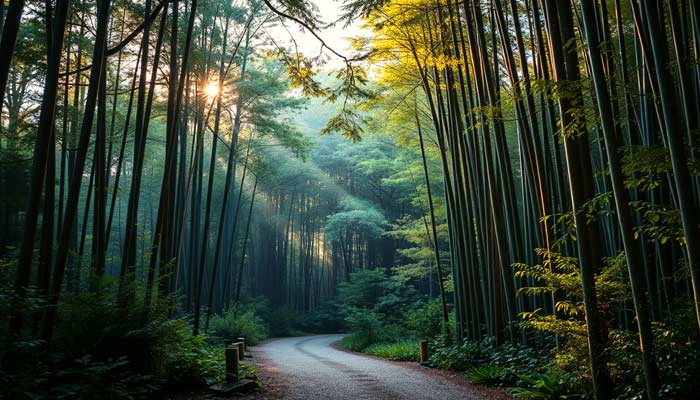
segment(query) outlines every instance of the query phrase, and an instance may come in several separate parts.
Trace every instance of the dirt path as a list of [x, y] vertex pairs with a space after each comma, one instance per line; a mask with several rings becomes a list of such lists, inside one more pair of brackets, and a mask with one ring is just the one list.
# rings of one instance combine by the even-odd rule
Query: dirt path
[[413, 363], [397, 363], [346, 352], [336, 348], [332, 345], [341, 339], [343, 335], [323, 335], [278, 339], [270, 341], [255, 348], [253, 361], [258, 367], [265, 389], [253, 397], [259, 400], [300, 400], [304, 399], [353, 400], [373, 399], [380, 400], [399, 400], [504, 399], [512, 398], [502, 392], [488, 388], [474, 386], [454, 374], [420, 367]]

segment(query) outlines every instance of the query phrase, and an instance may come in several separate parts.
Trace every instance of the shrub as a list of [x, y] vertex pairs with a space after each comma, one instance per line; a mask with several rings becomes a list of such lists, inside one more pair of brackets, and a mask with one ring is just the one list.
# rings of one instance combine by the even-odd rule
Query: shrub
[[418, 361], [420, 357], [420, 352], [418, 343], [414, 341], [403, 340], [395, 343], [377, 343], [369, 346], [362, 352], [395, 361]]
[[534, 398], [547, 400], [570, 399], [580, 399], [585, 396], [577, 391], [575, 379], [570, 375], [559, 372], [552, 372], [548, 373], [537, 373], [530, 375], [519, 375], [520, 379], [528, 386], [515, 388], [511, 392], [515, 397]]
[[70, 363], [56, 370], [52, 380], [56, 380], [56, 384], [50, 384], [47, 398], [92, 400], [105, 399], [147, 399], [160, 390], [163, 380], [154, 376], [138, 374], [132, 371], [126, 358], [121, 358], [116, 360], [96, 361], [89, 356], [85, 356], [74, 360]]
[[277, 337], [298, 336], [303, 333], [296, 327], [299, 325], [299, 318], [295, 311], [285, 307], [272, 309], [266, 314], [267, 329], [270, 337]]
[[480, 366], [485, 364], [490, 353], [494, 353], [495, 349], [491, 342], [478, 342], [464, 341], [453, 345], [448, 344], [445, 336], [440, 336], [429, 344], [432, 350], [429, 362], [439, 368], [458, 371], [465, 371], [475, 366]]
[[352, 334], [344, 337], [341, 341], [341, 346], [346, 349], [352, 351], [361, 351], [365, 349], [368, 345], [365, 338], [361, 336]]
[[259, 317], [251, 310], [245, 311], [235, 306], [230, 308], [222, 315], [213, 316], [210, 322], [210, 330], [213, 338], [220, 341], [230, 341], [235, 340], [239, 337], [245, 337], [247, 344], [254, 345], [267, 337], [267, 330], [263, 320]]
[[495, 349], [487, 355], [487, 363], [497, 366], [502, 367], [511, 379], [512, 383], [517, 383], [517, 377], [522, 374], [543, 373], [547, 371], [553, 365], [553, 360], [550, 352], [542, 348], [537, 349], [518, 344], [508, 343], [497, 347], [492, 340], [488, 339], [479, 343], [488, 342], [487, 348]]
[[110, 399], [149, 399], [160, 389], [163, 382], [159, 377], [134, 372], [130, 369], [128, 360], [124, 357], [115, 360], [97, 361], [88, 355], [73, 359], [66, 359], [53, 353], [47, 361], [23, 359], [19, 361], [16, 372], [0, 371], [0, 399], [82, 399], [87, 400]]
[[137, 296], [128, 305], [119, 305], [115, 288], [105, 288], [100, 294], [92, 293], [65, 293], [58, 308], [58, 316], [51, 351], [62, 354], [66, 358], [77, 359], [89, 353], [96, 362], [126, 357], [132, 370], [149, 375], [158, 375], [162, 373], [164, 353], [174, 351], [189, 333], [185, 320], [169, 318], [170, 299], [161, 299], [147, 309], [142, 302], [142, 291], [137, 291]]
[[491, 365], [487, 365], [482, 367], [474, 367], [469, 370], [466, 376], [472, 383], [493, 386], [501, 386], [510, 382], [511, 380], [508, 372], [502, 367]]
[[[416, 307], [406, 313], [406, 324], [408, 329], [412, 332], [414, 332], [416, 337], [420, 339], [429, 340], [433, 339], [442, 334], [446, 333], [444, 328], [442, 306], [440, 298], [428, 301], [420, 307]], [[454, 323], [450, 323], [450, 328], [454, 328]]]
[[[685, 328], [679, 327], [671, 327], [661, 323], [653, 323], [653, 328], [658, 365], [662, 384], [659, 395], [660, 398], [694, 398], [700, 390], [700, 382], [697, 378], [700, 374], [700, 351], [694, 338], [687, 335], [694, 335], [693, 320]], [[610, 345], [613, 349], [611, 363], [611, 373], [617, 385], [616, 391], [620, 398], [642, 398], [645, 391], [638, 337], [634, 332], [611, 331]]]
[[148, 308], [143, 308], [143, 291], [137, 289], [133, 301], [125, 305], [117, 303], [114, 288], [104, 287], [100, 294], [66, 292], [58, 306], [58, 317], [52, 342], [47, 354], [43, 353], [43, 342], [28, 336], [20, 341], [11, 341], [3, 337], [3, 344], [9, 344], [1, 352], [12, 351], [15, 364], [12, 371], [0, 371], [0, 387], [7, 389], [0, 391], [0, 398], [17, 399], [37, 399], [41, 398], [64, 399], [149, 399], [169, 385], [188, 386], [205, 384], [223, 376], [223, 350], [207, 344], [205, 336], [193, 336], [186, 320], [169, 318], [171, 299], [161, 299]]
[[345, 327], [344, 315], [337, 303], [333, 302], [328, 302], [323, 304], [301, 317], [299, 323], [299, 328], [305, 332], [324, 333], [333, 333], [342, 332]]
[[[688, 338], [687, 333], [695, 334], [696, 330], [691, 321], [685, 329], [672, 329], [660, 323], [655, 323], [653, 327], [656, 341], [656, 350], [662, 383], [661, 394], [666, 398], [695, 398], [700, 391], [700, 354], [697, 338]], [[633, 371], [641, 371], [640, 367]], [[638, 340], [634, 342], [638, 345]]]
[[551, 356], [548, 352], [514, 344], [506, 344], [498, 346], [493, 338], [489, 338], [479, 341], [471, 341], [465, 340], [460, 343], [448, 344], [445, 336], [441, 336], [431, 342], [431, 352], [430, 363], [440, 368], [458, 371], [483, 372], [494, 372], [477, 370], [483, 367], [491, 367], [501, 369], [503, 379], [498, 384], [513, 384], [518, 383], [517, 377], [522, 374], [527, 374], [535, 372], [545, 372], [553, 362]]
[[403, 323], [405, 312], [411, 308], [416, 299], [415, 291], [411, 285], [400, 285], [397, 280], [387, 277], [384, 271], [378, 270], [363, 270], [351, 274], [350, 280], [342, 283], [338, 286], [338, 303], [343, 305], [346, 311], [358, 308], [370, 309], [381, 314], [387, 323]]
[[364, 270], [352, 273], [349, 280], [341, 283], [338, 287], [338, 299], [340, 303], [351, 308], [372, 308], [378, 303], [380, 298], [386, 294], [391, 288], [391, 283], [382, 270]]
[[382, 325], [380, 315], [371, 310], [359, 308], [351, 308], [346, 318], [346, 322], [349, 328], [352, 333], [353, 339], [359, 347], [356, 347], [357, 351], [363, 349], [373, 343], [377, 342], [382, 336]]
[[207, 344], [205, 336], [184, 335], [176, 351], [172, 352], [165, 361], [166, 375], [170, 386], [177, 387], [195, 387], [207, 385], [224, 379], [225, 367], [225, 354], [222, 346]]

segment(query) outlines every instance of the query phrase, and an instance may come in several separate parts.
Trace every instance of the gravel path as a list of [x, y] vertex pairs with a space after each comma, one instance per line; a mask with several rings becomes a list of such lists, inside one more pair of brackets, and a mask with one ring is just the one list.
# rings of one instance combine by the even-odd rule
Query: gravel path
[[341, 339], [343, 335], [322, 335], [279, 339], [270, 341], [256, 348], [254, 361], [258, 364], [265, 383], [272, 392], [263, 397], [284, 400], [330, 399], [335, 400], [396, 400], [401, 399], [414, 400], [487, 399], [502, 398], [499, 394], [472, 386], [465, 382], [460, 383], [442, 374], [425, 368], [403, 365], [336, 349], [331, 345]]

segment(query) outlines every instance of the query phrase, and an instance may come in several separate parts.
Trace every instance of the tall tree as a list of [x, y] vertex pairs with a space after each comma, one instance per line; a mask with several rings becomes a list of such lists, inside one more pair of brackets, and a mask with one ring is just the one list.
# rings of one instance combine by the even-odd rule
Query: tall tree
[[[58, 79], [69, 5], [68, 0], [58, 2], [53, 22], [50, 12], [47, 18], [47, 25], [54, 29], [47, 29], [47, 34], [51, 36], [50, 42], [51, 46], [48, 52], [48, 64], [36, 141], [34, 147], [32, 173], [29, 200], [26, 212], [24, 234], [18, 260], [18, 267], [15, 288], [20, 298], [24, 297], [30, 277], [32, 265], [36, 228], [40, 206], [43, 183], [49, 158], [47, 154], [53, 154], [56, 149], [48, 149], [56, 145], [51, 141], [54, 136], [54, 120], [59, 83]], [[21, 310], [17, 310], [11, 321], [9, 330], [11, 334], [19, 334], [22, 326], [22, 319]], [[0, 94], [5, 90], [0, 81]], [[21, 15], [21, 8], [22, 4], [15, 4], [15, 7], [21, 7], [18, 11]], [[44, 265], [43, 268], [50, 268], [50, 265]], [[3, 32], [3, 42], [6, 36]], [[48, 219], [43, 222], [48, 224]]]

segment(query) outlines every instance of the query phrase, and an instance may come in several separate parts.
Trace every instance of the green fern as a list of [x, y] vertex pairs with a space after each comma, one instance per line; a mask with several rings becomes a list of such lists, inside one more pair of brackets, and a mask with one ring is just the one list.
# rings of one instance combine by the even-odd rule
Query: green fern
[[519, 375], [519, 378], [526, 383], [529, 387], [521, 387], [515, 388], [510, 392], [517, 397], [543, 399], [547, 400], [564, 399], [579, 399], [583, 398], [583, 394], [577, 393], [573, 386], [573, 380], [568, 374], [552, 373], [538, 373], [531, 375]]
[[492, 365], [488, 365], [483, 367], [474, 367], [470, 369], [466, 376], [472, 383], [493, 386], [499, 386], [508, 382], [508, 373], [505, 368]]

